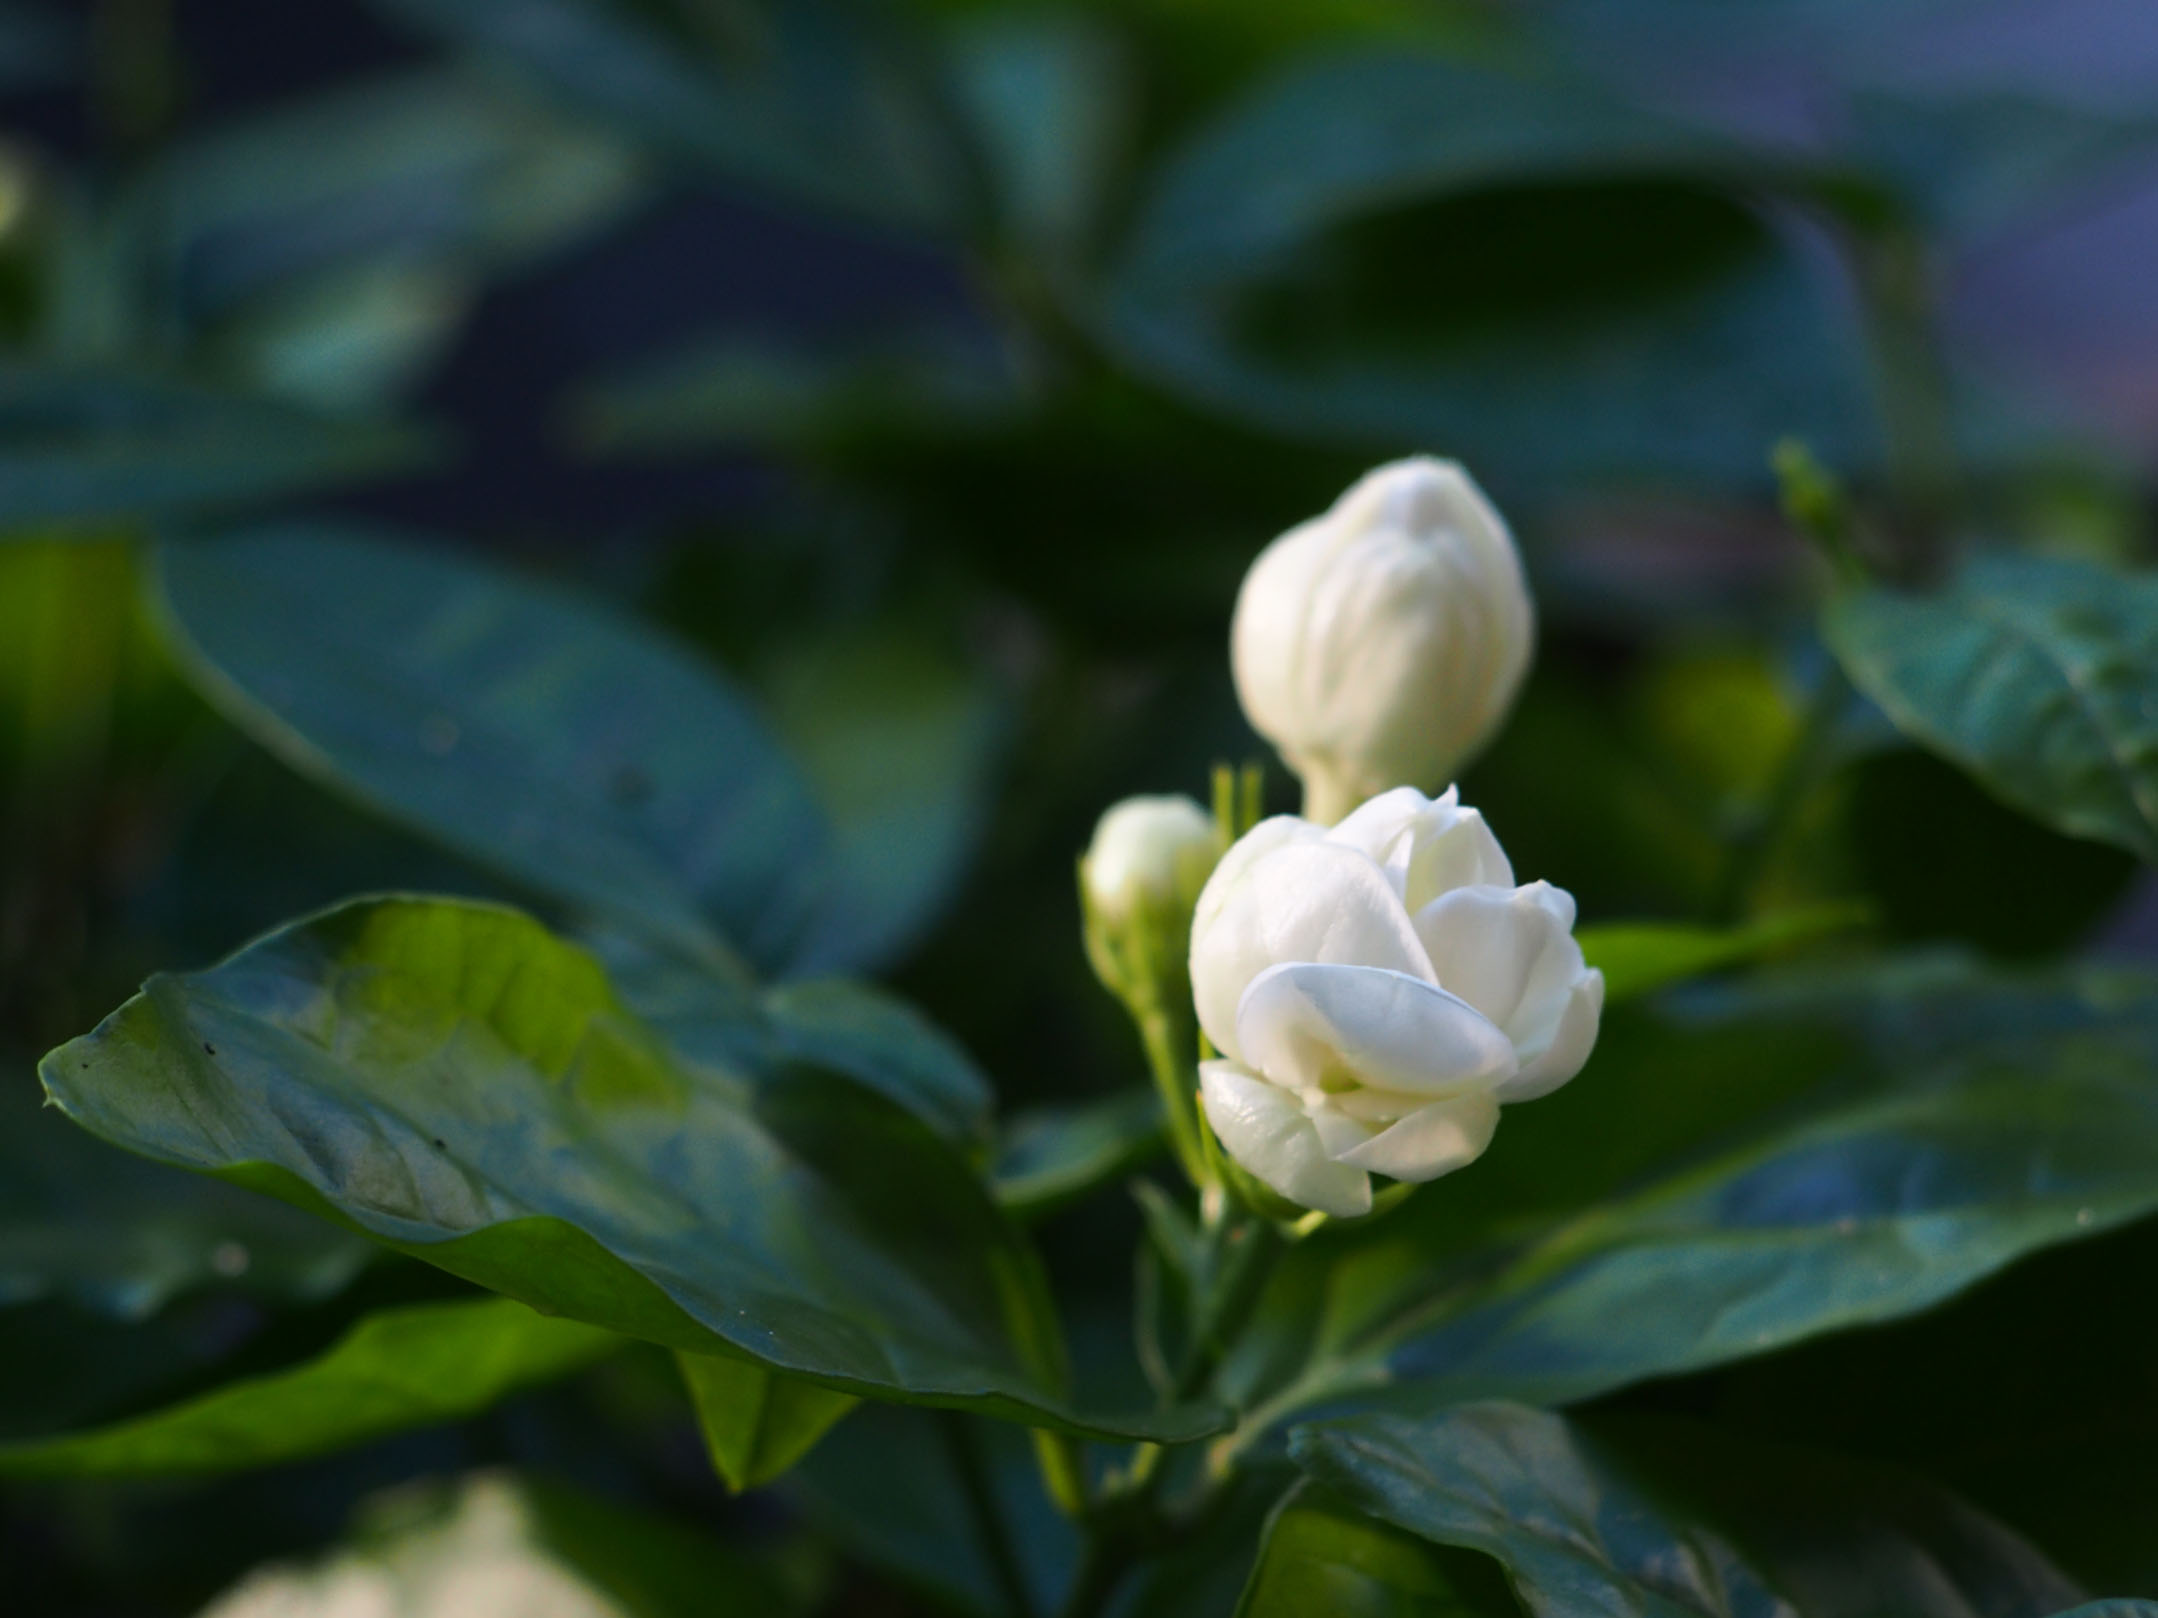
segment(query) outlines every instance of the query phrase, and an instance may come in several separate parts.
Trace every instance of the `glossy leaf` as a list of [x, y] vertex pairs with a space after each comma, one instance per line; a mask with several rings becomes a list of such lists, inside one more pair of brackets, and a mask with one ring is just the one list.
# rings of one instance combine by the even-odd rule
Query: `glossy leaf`
[[272, 935], [208, 972], [157, 978], [95, 1032], [49, 1055], [42, 1070], [53, 1099], [86, 1128], [148, 1155], [265, 1189], [535, 1307], [693, 1353], [731, 1353], [845, 1392], [959, 1406], [1078, 1430], [1168, 1437], [1213, 1430], [1217, 1412], [1187, 1409], [1134, 1419], [1081, 1415], [1064, 1398], [1062, 1345], [1037, 1262], [953, 1148], [876, 1092], [805, 1066], [774, 1074], [733, 1069], [681, 1055], [619, 1004], [597, 962], [512, 910], [450, 901], [358, 900]]
[[1258, 1433], [1298, 1407], [1331, 1400], [1422, 1412], [1486, 1396], [1555, 1404], [1764, 1352], [1825, 1331], [1913, 1314], [2044, 1245], [2108, 1229], [2158, 1208], [2158, 1040], [2148, 979], [2135, 975], [2033, 983], [1944, 967], [1893, 972], [1878, 965], [1858, 979], [1774, 978], [1661, 1015], [1619, 1008], [1584, 1073], [1556, 1096], [1510, 1110], [1491, 1151], [1474, 1166], [1418, 1192], [1401, 1211], [1299, 1249], [1276, 1280], [1231, 1377]]
[[373, 530], [329, 525], [271, 527], [219, 540], [169, 544], [160, 551], [157, 593], [197, 684], [231, 718], [298, 769], [370, 803], [514, 881], [703, 959], [723, 963], [736, 948], [766, 966], [789, 958], [825, 875], [826, 828], [806, 789], [746, 700], [724, 677], [652, 628], [442, 549], [393, 541]]
[[1319, 1612], [1344, 1618], [1518, 1618], [1518, 1608], [1499, 1583], [1495, 1567], [1483, 1581], [1429, 1541], [1357, 1510], [1337, 1495], [1307, 1482], [1290, 1493], [1268, 1523], [1259, 1556], [1237, 1611], [1237, 1618], [1302, 1618]]
[[0, 1473], [44, 1477], [138, 1477], [225, 1472], [273, 1465], [341, 1449], [394, 1432], [449, 1422], [484, 1411], [509, 1393], [588, 1365], [620, 1344], [613, 1334], [572, 1321], [550, 1319], [505, 1298], [387, 1310], [366, 1317], [321, 1357], [286, 1370], [231, 1382], [197, 1398], [93, 1430], [0, 1447]]
[[123, 1320], [141, 1321], [182, 1295], [211, 1287], [236, 1287], [269, 1300], [305, 1300], [329, 1296], [351, 1280], [371, 1254], [367, 1243], [267, 1198], [150, 1162], [94, 1141], [43, 1105], [28, 1062], [17, 1072], [0, 1071], [0, 1306], [53, 1297]]
[[1716, 928], [1679, 923], [1612, 923], [1579, 927], [1575, 933], [1589, 965], [1605, 973], [1607, 1004], [1613, 1004], [1854, 927], [1868, 919], [1864, 906], [1834, 905], [1769, 917], [1735, 928]]
[[116, 372], [79, 371], [13, 361], [0, 366], [0, 532], [53, 526], [107, 525], [197, 508], [238, 506], [361, 481], [409, 468], [430, 451], [425, 438], [409, 429], [321, 419], [260, 400]]
[[1050, 1211], [1130, 1173], [1164, 1147], [1162, 1108], [1157, 1093], [1149, 1090], [1129, 1092], [1088, 1103], [1037, 1108], [1015, 1116], [1003, 1131], [994, 1162], [993, 1173], [997, 1199], [1015, 1215], [1027, 1219]]
[[749, 182], [868, 216], [918, 226], [942, 223], [952, 207], [953, 158], [918, 87], [841, 8], [811, 3], [770, 8], [722, 40], [668, 33], [632, 7], [601, 0], [376, 0], [379, 8], [425, 32], [513, 67], [559, 96], [666, 150], [711, 164]]
[[1866, 1618], [1889, 1610], [1910, 1618], [1961, 1618], [1975, 1610], [2006, 1618], [2044, 1618], [2080, 1596], [2075, 1587], [2011, 1532], [1928, 1484], [1797, 1451], [1751, 1449], [1677, 1422], [1636, 1418], [1577, 1425], [1556, 1414], [1503, 1404], [1479, 1404], [1421, 1423], [1378, 1417], [1301, 1428], [1291, 1446], [1307, 1473], [1378, 1519], [1444, 1545], [1482, 1552], [1500, 1561], [1523, 1605], [1538, 1618], [1720, 1618], [1776, 1614], [1805, 1618]]
[[729, 1490], [739, 1492], [760, 1487], [787, 1473], [857, 1402], [853, 1397], [772, 1373], [748, 1361], [684, 1353], [676, 1355], [710, 1457]]
[[1970, 771], [2002, 798], [2063, 832], [2119, 844], [2147, 860], [2158, 860], [2158, 578], [2121, 574], [2074, 560], [1998, 556], [1975, 561], [1946, 589], [1929, 597], [1870, 587], [1833, 600], [1824, 617], [1825, 634], [1853, 680], [1905, 733]]

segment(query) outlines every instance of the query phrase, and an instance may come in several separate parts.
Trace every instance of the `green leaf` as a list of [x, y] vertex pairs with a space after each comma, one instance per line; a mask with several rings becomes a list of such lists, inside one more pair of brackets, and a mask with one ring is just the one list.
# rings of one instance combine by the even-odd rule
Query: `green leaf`
[[1020, 1219], [1036, 1218], [1126, 1175], [1160, 1152], [1164, 1145], [1162, 1105], [1156, 1092], [1131, 1091], [1089, 1103], [1036, 1108], [1015, 1116], [1002, 1134], [994, 1161], [993, 1176], [998, 1201]]
[[618, 1347], [618, 1337], [572, 1321], [549, 1319], [505, 1298], [384, 1310], [366, 1317], [321, 1357], [286, 1370], [236, 1381], [194, 1399], [102, 1428], [0, 1447], [0, 1474], [47, 1477], [135, 1477], [216, 1473], [274, 1465], [352, 1446], [390, 1433], [450, 1422], [486, 1409], [510, 1393], [580, 1368]]
[[952, 212], [955, 158], [921, 89], [844, 9], [797, 0], [724, 23], [708, 19], [703, 38], [658, 27], [641, 8], [598, 0], [376, 0], [379, 8], [425, 32], [511, 66], [560, 96], [636, 136], [749, 181], [817, 204], [915, 227], [941, 225]]
[[987, 818], [1003, 726], [1002, 705], [988, 682], [921, 634], [892, 626], [874, 626], [864, 631], [818, 638], [796, 647], [767, 680], [775, 724], [804, 770], [833, 827], [835, 873], [816, 919], [790, 964], [799, 972], [864, 971], [890, 963], [917, 941], [958, 882]]
[[1716, 928], [1678, 923], [1612, 923], [1579, 928], [1576, 935], [1589, 965], [1605, 973], [1607, 1004], [1612, 1004], [1864, 924], [1870, 914], [1863, 905], [1825, 905], [1769, 917], [1734, 928]]
[[1870, 456], [1861, 355], [1848, 319], [1751, 209], [1747, 197], [1804, 179], [1784, 162], [1618, 105], [1593, 85], [1404, 50], [1362, 50], [1304, 61], [1234, 103], [1169, 161], [1102, 299], [1102, 331], [1127, 361], [1164, 385], [1270, 431], [1336, 443], [1437, 443], [1495, 478], [1579, 477], [1642, 469], [1749, 484], [1763, 477], [1763, 445], [1800, 432], [1842, 465]]
[[1575, 1424], [1555, 1414], [1505, 1404], [1479, 1404], [1422, 1423], [1375, 1416], [1299, 1429], [1292, 1451], [1310, 1475], [1370, 1515], [1439, 1544], [1485, 1553], [1502, 1563], [1521, 1602], [1539, 1618], [1730, 1618], [1773, 1611], [1801, 1618], [1958, 1618], [1975, 1611], [2015, 1618], [2040, 1618], [2078, 1600], [2076, 1588], [2011, 1532], [1924, 1482], [1798, 1451], [1744, 1446], [1686, 1424], [1650, 1417]]
[[1825, 610], [1824, 633], [1852, 679], [1906, 734], [1969, 771], [2006, 801], [2064, 832], [2121, 845], [2147, 861], [2158, 860], [2158, 577], [2119, 574], [2084, 562], [1995, 555], [1974, 561], [1948, 588], [1931, 597], [1872, 587], [1838, 596]]
[[79, 1124], [144, 1154], [264, 1189], [534, 1307], [678, 1349], [743, 1357], [846, 1393], [957, 1406], [1074, 1431], [1178, 1439], [1217, 1429], [1220, 1412], [1194, 1408], [1129, 1419], [1078, 1413], [1065, 1399], [1063, 1349], [1038, 1262], [959, 1154], [901, 1108], [858, 1084], [805, 1067], [768, 1075], [683, 1056], [620, 1005], [597, 962], [514, 911], [470, 903], [393, 898], [358, 901], [271, 935], [208, 972], [158, 977], [96, 1031], [49, 1055], [42, 1069], [49, 1093]]
[[368, 1244], [271, 1200], [113, 1150], [44, 1109], [27, 1061], [19, 1073], [0, 1069], [0, 1306], [56, 1297], [122, 1320], [141, 1321], [177, 1298], [208, 1287], [238, 1287], [257, 1297], [282, 1301], [317, 1299], [339, 1291], [369, 1258]]
[[1358, 1511], [1340, 1497], [1307, 1481], [1289, 1494], [1268, 1523], [1258, 1559], [1237, 1611], [1237, 1618], [1301, 1618], [1322, 1613], [1343, 1618], [1518, 1618], [1518, 1610], [1493, 1571], [1484, 1579], [1430, 1542]]
[[243, 505], [358, 482], [410, 468], [428, 453], [426, 438], [406, 428], [331, 421], [251, 398], [162, 379], [17, 362], [0, 363], [0, 532], [54, 525], [87, 526], [133, 521], [186, 509]]
[[2151, 980], [2135, 974], [2033, 982], [1956, 968], [1893, 970], [1879, 963], [1848, 979], [1772, 978], [1658, 1013], [1624, 1006], [1608, 1017], [1590, 1066], [1558, 1095], [1510, 1111], [1489, 1154], [1366, 1227], [1300, 1245], [1282, 1269], [1229, 1373], [1229, 1396], [1251, 1411], [1244, 1443], [1293, 1410], [1326, 1401], [1420, 1412], [1486, 1396], [1554, 1404], [1766, 1352], [1819, 1333], [1917, 1313], [2037, 1248], [2111, 1228], [2158, 1208], [2158, 1031]]
[[[963, 1462], [947, 1416], [895, 1406], [866, 1406], [840, 1426], [780, 1486], [785, 1496], [817, 1530], [855, 1559], [902, 1585], [928, 1594], [938, 1611], [953, 1610], [977, 1618], [1010, 1618], [1012, 1607], [962, 1477]], [[1080, 1551], [1078, 1530], [1045, 1493], [1027, 1434], [1004, 1425], [976, 1423], [974, 1432], [995, 1513], [1037, 1613], [1054, 1612], [1069, 1582]]]
[[960, 431], [1005, 423], [1024, 403], [1018, 378], [995, 352], [948, 331], [929, 329], [833, 349], [729, 332], [691, 341], [664, 357], [581, 391], [572, 401], [572, 425], [584, 446], [600, 452], [675, 453], [712, 444], [788, 445], [842, 434], [896, 429]]
[[714, 1466], [729, 1489], [737, 1493], [763, 1486], [788, 1472], [857, 1402], [853, 1397], [777, 1375], [752, 1362], [679, 1352], [676, 1358], [697, 1415], [698, 1424]]
[[390, 541], [370, 529], [325, 524], [281, 527], [161, 547], [155, 587], [184, 662], [205, 694], [242, 727], [300, 771], [346, 791], [518, 883], [723, 968], [736, 948], [761, 965], [784, 964], [796, 947], [827, 872], [827, 834], [814, 802], [763, 724], [730, 682], [651, 627], [443, 550]]
[[946, 1140], [975, 1156], [987, 1150], [993, 1135], [994, 1096], [987, 1079], [958, 1042], [910, 1004], [870, 984], [842, 979], [818, 979], [757, 990], [648, 949], [622, 935], [602, 930], [588, 939], [630, 1007], [691, 1058], [775, 1075], [800, 1062], [843, 1074], [899, 1103]]

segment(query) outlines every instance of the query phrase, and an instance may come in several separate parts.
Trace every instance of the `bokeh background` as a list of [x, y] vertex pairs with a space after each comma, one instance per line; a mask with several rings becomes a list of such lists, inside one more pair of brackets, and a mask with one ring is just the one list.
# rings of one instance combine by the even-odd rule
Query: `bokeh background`
[[[966, 1042], [1012, 1108], [1135, 1083], [1138, 1052], [1081, 960], [1071, 866], [1101, 808], [1132, 790], [1204, 792], [1212, 763], [1260, 756], [1228, 687], [1225, 626], [1238, 577], [1258, 547], [1384, 457], [1423, 451], [1462, 458], [1517, 526], [1541, 606], [1544, 651], [1512, 725], [1464, 781], [1522, 866], [1576, 891], [1586, 918], [1725, 918], [1829, 899], [1863, 902], [1878, 936], [2019, 958], [2158, 954], [2158, 893], [2128, 856], [2040, 829], [1860, 712], [1820, 741], [1834, 759], [1788, 817], [1771, 813], [1826, 662], [1809, 626], [1824, 573], [1778, 511], [1771, 449], [1800, 439], [1916, 573], [1954, 541], [2148, 562], [2158, 383], [2158, 18], [2143, 0], [1121, 0], [751, 4], [751, 0], [10, 0], [0, 11], [0, 1359], [0, 1437], [164, 1397], [238, 1353], [271, 1363], [427, 1280], [383, 1266], [318, 1308], [271, 1317], [238, 1285], [96, 1306], [38, 1282], [56, 1249], [100, 1241], [112, 1155], [37, 1112], [35, 1056], [93, 1023], [154, 967], [205, 963], [285, 917], [367, 887], [504, 890], [292, 774], [212, 714], [177, 678], [135, 592], [141, 541], [264, 511], [355, 515], [487, 554], [650, 615], [740, 678], [830, 791], [906, 806], [891, 861], [920, 918], [879, 946], [891, 979]], [[848, 1514], [812, 1475], [789, 1500], [724, 1501], [665, 1376], [623, 1366], [470, 1424], [259, 1479], [193, 1488], [6, 1487], [0, 1541], [11, 1613], [188, 1614], [259, 1561], [328, 1544], [361, 1500], [398, 1481], [510, 1463], [760, 1543]], [[2134, 1232], [2018, 1271], [1957, 1308], [2004, 1331], [2000, 1374], [2040, 1388], [2073, 1351], [2043, 1334], [2044, 1299], [2152, 1246]], [[814, 1569], [840, 1611], [897, 1612], [970, 1600], [876, 1546]], [[1055, 1262], [1108, 1298], [1126, 1284], [1127, 1213], [1050, 1226]], [[1832, 1345], [1774, 1358], [1732, 1407], [1848, 1374]], [[1869, 1339], [1923, 1366], [1940, 1318]]]

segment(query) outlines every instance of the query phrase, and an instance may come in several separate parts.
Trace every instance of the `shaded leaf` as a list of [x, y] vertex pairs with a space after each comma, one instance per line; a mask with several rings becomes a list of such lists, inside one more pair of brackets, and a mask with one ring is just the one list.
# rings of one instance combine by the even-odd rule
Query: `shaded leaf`
[[2014, 1534], [1928, 1484], [1801, 1452], [1736, 1445], [1706, 1430], [1656, 1419], [1576, 1424], [1554, 1413], [1483, 1403], [1420, 1423], [1375, 1416], [1299, 1429], [1292, 1452], [1313, 1477], [1379, 1519], [1443, 1544], [1481, 1552], [1502, 1562], [1522, 1603], [1539, 1618], [1666, 1618], [1788, 1614], [1801, 1618], [1867, 1618], [1887, 1610], [1917, 1618], [1963, 1618], [1974, 1610], [2003, 1618], [2042, 1618], [2079, 1598], [2074, 1587]]
[[197, 1475], [268, 1466], [340, 1449], [398, 1431], [448, 1422], [478, 1413], [518, 1389], [555, 1378], [595, 1361], [620, 1343], [613, 1334], [571, 1321], [550, 1319], [505, 1298], [385, 1310], [366, 1317], [322, 1357], [284, 1371], [239, 1380], [183, 1403], [99, 1428], [0, 1447], [0, 1473], [44, 1477]]
[[2158, 859], [2158, 578], [2121, 575], [2090, 564], [2060, 559], [1996, 556], [1974, 561], [1948, 588], [1930, 597], [1875, 587], [1846, 593], [1828, 604], [1823, 631], [1851, 678], [1912, 738], [1966, 768], [2006, 801], [2065, 832], [2121, 845], [2148, 861]]
[[1235, 102], [1168, 163], [1104, 295], [1103, 331], [1125, 359], [1165, 385], [1273, 431], [1326, 441], [1435, 444], [1498, 477], [1579, 476], [1645, 469], [1726, 481], [1757, 482], [1765, 443], [1799, 431], [1846, 463], [1869, 456], [1859, 347], [1832, 299], [1743, 201], [1750, 191], [1806, 181], [1777, 160], [1615, 103], [1590, 84], [1471, 65], [1422, 52], [1369, 50], [1308, 60]]
[[27, 1062], [0, 1085], [0, 1306], [56, 1297], [119, 1319], [141, 1321], [178, 1297], [212, 1285], [239, 1285], [257, 1296], [285, 1300], [322, 1298], [346, 1285], [371, 1254], [368, 1244], [267, 1198], [143, 1160], [95, 1141], [44, 1107]]
[[773, 671], [767, 685], [775, 722], [833, 825], [833, 875], [813, 923], [789, 964], [797, 972], [867, 971], [891, 963], [922, 935], [958, 882], [986, 821], [1003, 731], [1003, 706], [988, 681], [919, 634], [892, 626], [825, 638], [800, 646]]
[[557, 591], [440, 550], [392, 541], [370, 529], [330, 524], [277, 526], [212, 541], [167, 544], [160, 551], [156, 591], [196, 683], [232, 719], [300, 771], [349, 792], [516, 882], [722, 966], [737, 948], [766, 966], [789, 958], [823, 878], [827, 834], [812, 799], [756, 714], [726, 678], [654, 630]]
[[2148, 979], [2134, 974], [2029, 982], [1952, 967], [1894, 971], [1878, 964], [1853, 978], [1770, 977], [1661, 1015], [1623, 1007], [1609, 1017], [1589, 1068], [1558, 1095], [1511, 1111], [1489, 1155], [1361, 1231], [1302, 1245], [1277, 1277], [1253, 1334], [1232, 1364], [1232, 1396], [1256, 1411], [1250, 1437], [1290, 1410], [1324, 1399], [1422, 1412], [1485, 1396], [1557, 1403], [1765, 1352], [1813, 1334], [1919, 1312], [2033, 1249], [2114, 1227], [2158, 1208], [2158, 1034]]
[[88, 525], [134, 520], [191, 508], [235, 506], [361, 481], [409, 468], [427, 454], [427, 439], [407, 428], [329, 421], [250, 398], [161, 379], [17, 362], [0, 363], [0, 530], [57, 524]]
[[1094, 1102], [1031, 1109], [1014, 1117], [1002, 1133], [992, 1168], [996, 1194], [1003, 1206], [1021, 1219], [1042, 1215], [1124, 1176], [1161, 1151], [1165, 1143], [1162, 1105], [1155, 1091], [1131, 1091]]
[[1717, 928], [1678, 923], [1612, 923], [1580, 927], [1576, 935], [1589, 965], [1605, 973], [1607, 1003], [1614, 1003], [1864, 924], [1869, 914], [1863, 905], [1826, 905], [1763, 919], [1735, 928]]
[[272, 935], [206, 973], [158, 977], [95, 1032], [49, 1055], [42, 1070], [49, 1092], [78, 1123], [145, 1154], [265, 1189], [530, 1305], [682, 1350], [739, 1355], [844, 1392], [953, 1405], [1083, 1431], [1168, 1438], [1215, 1430], [1218, 1412], [1194, 1408], [1135, 1418], [1082, 1416], [1065, 1402], [1063, 1348], [1038, 1264], [959, 1155], [899, 1107], [857, 1084], [807, 1068], [766, 1075], [683, 1059], [617, 1002], [598, 963], [512, 910], [450, 901], [364, 899]]
[[763, 1486], [786, 1473], [858, 1402], [853, 1397], [772, 1373], [751, 1362], [678, 1352], [677, 1361], [697, 1415], [699, 1428], [716, 1469], [731, 1491], [739, 1492]]
[[915, 226], [943, 223], [953, 209], [953, 156], [919, 88], [852, 17], [830, 5], [802, 3], [773, 7], [727, 25], [708, 21], [708, 38], [668, 33], [632, 7], [595, 0], [375, 0], [379, 8], [430, 34], [515, 67], [566, 100], [604, 118], [631, 134], [746, 180], [823, 205]]

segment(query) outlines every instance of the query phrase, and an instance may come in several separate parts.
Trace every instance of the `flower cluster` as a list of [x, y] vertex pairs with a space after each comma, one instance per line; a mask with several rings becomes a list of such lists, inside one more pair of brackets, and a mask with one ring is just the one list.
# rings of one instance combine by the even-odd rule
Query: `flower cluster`
[[1274, 540], [1248, 572], [1232, 622], [1232, 669], [1247, 716], [1305, 782], [1305, 816], [1265, 819], [1232, 844], [1190, 799], [1134, 798], [1105, 815], [1081, 868], [1088, 948], [1098, 975], [1139, 1017], [1187, 1167], [1205, 1173], [1188, 1059], [1162, 1051], [1163, 1008], [1190, 1004], [1217, 1057], [1199, 1064], [1197, 1081], [1206, 1129], [1248, 1176], [1304, 1209], [1350, 1218], [1373, 1208], [1372, 1175], [1426, 1182], [1472, 1162], [1490, 1145], [1502, 1105], [1548, 1094], [1580, 1071], [1596, 1038], [1604, 987], [1573, 938], [1574, 900], [1545, 881], [1520, 885], [1496, 837], [1453, 788], [1429, 798], [1489, 738], [1508, 710], [1529, 663], [1534, 615], [1506, 525], [1458, 465], [1420, 458], [1375, 469], [1323, 514]]

